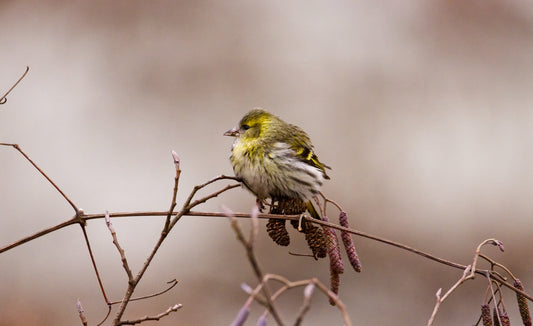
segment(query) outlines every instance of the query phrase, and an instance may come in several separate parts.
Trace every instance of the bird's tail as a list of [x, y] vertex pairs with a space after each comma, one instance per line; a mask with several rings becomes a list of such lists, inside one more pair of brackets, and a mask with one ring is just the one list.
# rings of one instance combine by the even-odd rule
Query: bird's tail
[[307, 209], [311, 216], [316, 219], [320, 220], [322, 219], [319, 213], [313, 204], [311, 200], [307, 202]]

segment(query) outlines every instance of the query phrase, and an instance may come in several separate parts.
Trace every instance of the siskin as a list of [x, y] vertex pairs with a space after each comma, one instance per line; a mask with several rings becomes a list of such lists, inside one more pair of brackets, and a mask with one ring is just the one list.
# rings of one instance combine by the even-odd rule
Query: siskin
[[299, 127], [285, 122], [273, 114], [257, 108], [246, 114], [240, 121], [238, 126], [224, 133], [224, 135], [236, 137], [232, 149], [230, 160], [235, 174], [250, 191], [262, 202], [269, 197], [273, 200], [286, 199], [302, 200], [308, 202], [313, 196], [317, 194], [325, 179], [330, 179], [324, 168], [330, 168], [320, 162], [314, 151], [309, 136]]

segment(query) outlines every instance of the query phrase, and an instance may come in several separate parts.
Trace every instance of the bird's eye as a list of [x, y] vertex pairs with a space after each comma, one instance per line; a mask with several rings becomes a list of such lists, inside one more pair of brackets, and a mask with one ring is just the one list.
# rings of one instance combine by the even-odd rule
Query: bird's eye
[[251, 127], [249, 125], [245, 124], [243, 125], [242, 126], [243, 131], [244, 130], [247, 130]]

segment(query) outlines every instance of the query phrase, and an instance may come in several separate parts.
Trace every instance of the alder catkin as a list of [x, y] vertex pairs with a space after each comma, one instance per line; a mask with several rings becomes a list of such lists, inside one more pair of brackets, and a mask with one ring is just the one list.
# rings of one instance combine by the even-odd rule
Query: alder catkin
[[309, 247], [312, 251], [314, 258], [323, 258], [327, 256], [327, 252], [326, 239], [322, 230], [322, 229], [313, 225], [310, 225], [305, 233], [305, 238], [307, 242]]
[[[516, 293], [517, 299], [518, 304], [520, 313], [523, 323], [524, 326], [532, 326], [532, 322], [527, 302], [527, 298], [523, 295], [519, 293]], [[518, 279], [516, 279], [513, 285], [515, 288], [523, 291], [523, 287], [521, 281]]]
[[500, 323], [498, 316], [500, 315], [499, 309], [498, 311], [496, 307], [494, 307], [493, 310], [493, 316], [494, 326], [501, 326]]
[[332, 228], [327, 227], [323, 227], [325, 237], [326, 241], [327, 252], [330, 260], [330, 266], [332, 270], [339, 274], [344, 273], [344, 265], [342, 259], [338, 242], [337, 236], [335, 232]]
[[510, 320], [508, 316], [507, 312], [501, 312], [500, 315], [501, 322], [501, 326], [510, 326]]
[[285, 226], [285, 220], [272, 218], [268, 220], [266, 226], [267, 232], [271, 239], [277, 244], [281, 246], [288, 246], [290, 243], [290, 238], [287, 230]]
[[481, 314], [483, 326], [493, 326], [492, 322], [492, 318], [491, 314], [490, 307], [488, 304], [485, 304], [481, 305]]
[[[361, 264], [356, 251], [355, 246], [350, 233], [341, 230], [341, 236], [349, 261], [353, 268], [357, 272], [361, 272]], [[349, 225], [347, 215], [344, 211], [341, 211], [339, 217], [339, 224], [344, 227], [349, 228]]]
[[[330, 290], [338, 296], [340, 284], [340, 275], [339, 273], [335, 271], [330, 266]], [[336, 306], [335, 300], [333, 300], [330, 296], [329, 301], [330, 305], [334, 306], [335, 304]]]

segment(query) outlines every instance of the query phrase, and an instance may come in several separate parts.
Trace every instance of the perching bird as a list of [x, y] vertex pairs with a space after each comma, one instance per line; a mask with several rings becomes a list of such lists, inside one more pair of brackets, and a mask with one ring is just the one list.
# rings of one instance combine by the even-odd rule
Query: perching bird
[[275, 200], [284, 198], [301, 200], [306, 202], [319, 192], [324, 180], [329, 178], [324, 169], [329, 167], [320, 162], [314, 151], [309, 136], [299, 127], [285, 122], [278, 117], [261, 109], [253, 109], [242, 118], [238, 126], [224, 133], [224, 135], [236, 137], [232, 149], [231, 161], [235, 175], [240, 178], [245, 186], [262, 201], [268, 198]]
[[[227, 131], [224, 135], [237, 137], [233, 144], [230, 160], [233, 166], [234, 173], [251, 192], [256, 195], [259, 206], [262, 207], [267, 198], [271, 199], [270, 214], [301, 214], [307, 209], [313, 218], [320, 219], [319, 215], [310, 200], [313, 196], [317, 194], [325, 179], [330, 179], [324, 168], [330, 168], [321, 163], [313, 150], [313, 146], [308, 136], [301, 128], [285, 122], [276, 116], [261, 109], [253, 109], [240, 120], [239, 126]], [[308, 222], [300, 224], [294, 220], [290, 223], [304, 233], [309, 247], [312, 251], [315, 258], [322, 258], [326, 256], [327, 250], [326, 240], [321, 228], [315, 226]], [[289, 234], [285, 227], [285, 219], [270, 218], [266, 226], [269, 235], [276, 244], [286, 247], [290, 242]]]

